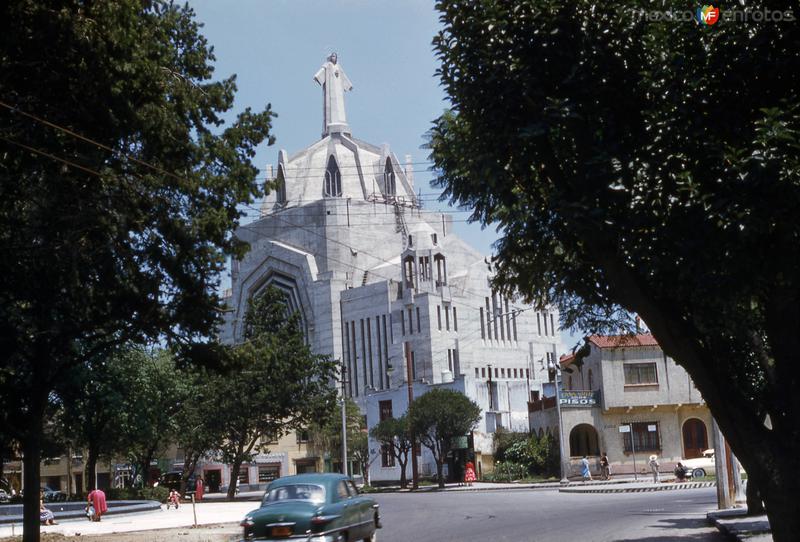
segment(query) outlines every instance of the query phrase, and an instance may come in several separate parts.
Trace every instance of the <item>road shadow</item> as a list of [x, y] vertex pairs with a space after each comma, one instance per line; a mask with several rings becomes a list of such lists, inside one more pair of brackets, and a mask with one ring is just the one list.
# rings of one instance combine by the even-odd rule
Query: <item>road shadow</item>
[[[662, 518], [653, 527], [670, 534], [657, 534], [652, 536], [631, 538], [621, 538], [615, 539], [615, 542], [675, 542], [676, 540], [688, 542], [728, 542], [730, 539], [716, 529], [704, 518], [673, 518]], [[704, 531], [706, 532], [681, 533], [680, 530], [687, 530]]]

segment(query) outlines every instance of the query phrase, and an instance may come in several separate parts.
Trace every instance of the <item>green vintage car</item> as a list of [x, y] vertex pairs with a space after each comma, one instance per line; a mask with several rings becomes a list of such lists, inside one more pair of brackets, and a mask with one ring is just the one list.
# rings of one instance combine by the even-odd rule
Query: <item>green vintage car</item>
[[286, 477], [275, 480], [269, 484], [259, 508], [248, 513], [240, 524], [244, 530], [244, 541], [303, 540], [317, 542], [376, 541], [376, 530], [381, 527], [380, 521], [379, 506], [372, 498], [360, 494], [352, 480], [342, 474], [328, 473], [314, 473]]

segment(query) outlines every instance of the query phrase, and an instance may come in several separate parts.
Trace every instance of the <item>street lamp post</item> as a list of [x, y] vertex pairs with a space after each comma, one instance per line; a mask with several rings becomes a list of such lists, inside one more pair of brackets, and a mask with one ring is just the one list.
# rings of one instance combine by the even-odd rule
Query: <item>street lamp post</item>
[[[406, 342], [405, 346], [407, 373], [406, 377], [408, 398], [408, 409], [409, 411], [413, 400], [413, 392], [412, 369], [411, 365], [412, 361], [410, 346], [410, 343]], [[419, 485], [417, 455], [417, 446], [416, 435], [412, 432], [411, 436], [412, 448], [412, 489], [418, 489]]]
[[342, 473], [346, 476], [348, 475], [347, 452], [347, 425], [346, 402], [346, 396], [345, 392], [347, 380], [347, 369], [344, 360], [342, 360], [341, 374], [342, 392], [341, 390], [342, 404]]

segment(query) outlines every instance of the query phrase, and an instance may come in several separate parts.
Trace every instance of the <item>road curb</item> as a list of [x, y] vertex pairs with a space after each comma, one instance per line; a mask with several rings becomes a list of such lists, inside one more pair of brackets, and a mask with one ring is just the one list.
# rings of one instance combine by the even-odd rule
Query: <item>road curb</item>
[[732, 540], [743, 542], [750, 540], [771, 540], [771, 531], [768, 520], [765, 515], [757, 516], [748, 516], [746, 507], [713, 511], [707, 514], [707, 520], [715, 526], [722, 533]]
[[599, 488], [581, 487], [572, 488], [568, 487], [560, 488], [558, 492], [569, 493], [632, 493], [692, 489], [712, 487], [716, 487], [716, 482], [689, 482], [691, 483], [666, 484], [632, 488], [628, 487]]

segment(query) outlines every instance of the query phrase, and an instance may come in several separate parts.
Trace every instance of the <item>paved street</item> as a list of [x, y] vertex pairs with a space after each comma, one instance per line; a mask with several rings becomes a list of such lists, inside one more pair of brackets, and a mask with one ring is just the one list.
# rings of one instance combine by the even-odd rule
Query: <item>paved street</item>
[[[374, 494], [374, 498], [381, 504], [384, 526], [379, 535], [380, 542], [475, 541], [511, 541], [560, 542], [564, 541], [619, 542], [656, 542], [687, 541], [722, 542], [727, 539], [705, 521], [705, 513], [716, 506], [715, 488], [643, 493], [603, 494], [576, 494], [560, 493], [554, 489], [540, 490], [462, 491]], [[159, 511], [120, 516], [109, 516], [101, 524], [82, 521], [63, 521], [60, 525], [44, 528], [44, 532], [59, 532], [71, 536], [79, 532], [83, 535], [118, 533], [184, 527], [192, 524], [191, 506], [184, 506], [178, 511]], [[199, 523], [235, 525], [257, 502], [208, 502], [197, 506], [197, 515]], [[12, 534], [9, 525], [0, 529], [0, 537]], [[147, 533], [142, 532], [137, 540], [150, 540]], [[227, 540], [229, 536], [220, 536], [213, 540]]]
[[596, 542], [618, 541], [670, 542], [675, 540], [721, 542], [727, 539], [705, 521], [705, 513], [716, 504], [715, 488], [647, 493], [593, 495], [589, 494], [565, 494], [550, 490], [530, 491], [526, 490], [412, 494], [380, 494], [375, 496], [381, 505], [385, 527], [379, 535], [380, 542], [437, 541], [448, 540], [471, 541], [515, 541], [558, 542], [579, 540]]

